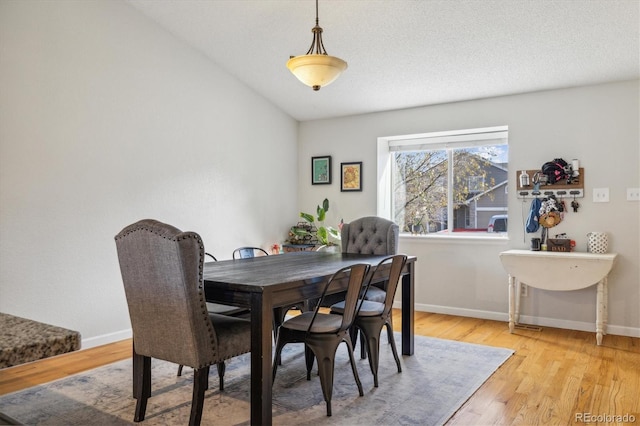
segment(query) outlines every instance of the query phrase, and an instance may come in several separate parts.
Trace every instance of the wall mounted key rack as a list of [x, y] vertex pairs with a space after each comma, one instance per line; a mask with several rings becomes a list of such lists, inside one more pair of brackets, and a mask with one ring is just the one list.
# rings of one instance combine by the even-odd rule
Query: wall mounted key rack
[[545, 184], [540, 186], [538, 191], [534, 190], [533, 176], [541, 170], [524, 170], [529, 176], [530, 186], [522, 186], [519, 177], [521, 170], [516, 171], [517, 193], [517, 197], [521, 199], [530, 199], [538, 197], [541, 198], [553, 195], [557, 198], [584, 198], [584, 168], [580, 167], [578, 176], [572, 178], [571, 183], [567, 184], [566, 180], [553, 184]]

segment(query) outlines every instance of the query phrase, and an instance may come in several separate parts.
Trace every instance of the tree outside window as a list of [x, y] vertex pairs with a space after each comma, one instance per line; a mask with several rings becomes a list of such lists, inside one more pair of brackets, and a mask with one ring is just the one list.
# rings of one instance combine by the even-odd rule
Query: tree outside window
[[487, 140], [486, 144], [473, 139], [473, 135], [469, 135], [470, 146], [465, 146], [465, 140], [444, 148], [435, 143], [436, 149], [428, 149], [430, 145], [426, 143], [410, 145], [393, 150], [390, 154], [393, 173], [391, 179], [392, 218], [400, 227], [401, 231], [408, 232], [413, 230], [412, 225], [419, 224], [421, 233], [477, 232], [486, 231], [491, 216], [495, 214], [505, 214], [507, 210], [506, 187], [508, 176], [508, 147], [505, 139], [497, 141], [493, 139]]

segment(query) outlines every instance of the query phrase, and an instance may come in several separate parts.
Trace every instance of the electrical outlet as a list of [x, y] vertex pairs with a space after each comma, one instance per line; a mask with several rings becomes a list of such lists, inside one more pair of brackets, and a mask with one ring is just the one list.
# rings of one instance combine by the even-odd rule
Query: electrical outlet
[[627, 188], [627, 201], [640, 201], [640, 188]]
[[528, 293], [528, 286], [525, 284], [521, 283], [521, 297], [527, 297]]
[[594, 188], [593, 191], [593, 202], [597, 203], [602, 202], [609, 202], [609, 188]]

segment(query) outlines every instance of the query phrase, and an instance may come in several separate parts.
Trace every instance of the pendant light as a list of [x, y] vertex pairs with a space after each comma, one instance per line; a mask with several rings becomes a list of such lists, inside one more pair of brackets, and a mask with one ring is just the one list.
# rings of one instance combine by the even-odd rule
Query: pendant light
[[305, 55], [297, 56], [291, 56], [287, 63], [289, 69], [301, 82], [317, 91], [322, 87], [332, 83], [347, 67], [347, 63], [341, 59], [327, 54], [322, 41], [322, 29], [319, 25], [318, 12], [318, 0], [316, 0], [316, 25], [312, 28], [313, 36], [313, 40], [311, 46]]

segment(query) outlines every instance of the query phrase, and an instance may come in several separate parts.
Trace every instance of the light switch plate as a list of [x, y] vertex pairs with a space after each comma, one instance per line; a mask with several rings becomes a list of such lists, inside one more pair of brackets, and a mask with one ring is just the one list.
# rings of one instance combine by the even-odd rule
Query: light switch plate
[[609, 188], [594, 188], [593, 191], [593, 201], [594, 203], [605, 202], [609, 202]]

